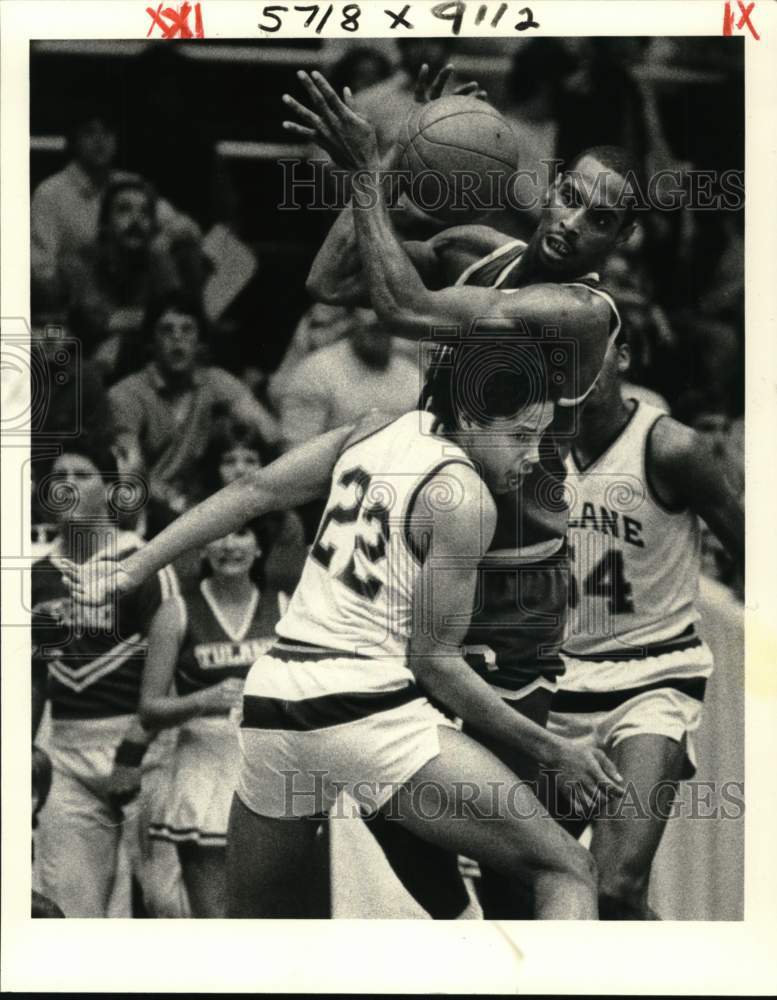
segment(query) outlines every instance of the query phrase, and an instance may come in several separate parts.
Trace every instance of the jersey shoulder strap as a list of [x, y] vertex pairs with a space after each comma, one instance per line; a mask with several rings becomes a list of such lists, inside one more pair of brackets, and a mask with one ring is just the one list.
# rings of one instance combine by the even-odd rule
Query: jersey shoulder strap
[[466, 285], [479, 271], [484, 270], [492, 263], [500, 260], [509, 254], [513, 255], [504, 269], [497, 274], [496, 280], [492, 283], [494, 287], [498, 287], [504, 279], [515, 262], [516, 256], [520, 256], [527, 245], [521, 240], [509, 240], [483, 257], [469, 265], [459, 276], [455, 284], [459, 286]]

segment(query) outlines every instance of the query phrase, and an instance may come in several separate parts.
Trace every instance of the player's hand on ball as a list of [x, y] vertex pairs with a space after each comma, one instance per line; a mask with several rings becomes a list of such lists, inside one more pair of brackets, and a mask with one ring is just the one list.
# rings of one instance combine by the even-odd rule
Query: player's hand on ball
[[58, 558], [54, 560], [73, 599], [78, 603], [90, 606], [100, 606], [108, 602], [111, 598], [131, 591], [137, 585], [121, 562], [109, 559], [94, 559], [80, 565], [64, 558]]
[[[425, 62], [421, 67], [415, 84], [414, 93], [415, 102], [423, 104], [428, 103], [441, 97], [447, 83], [454, 71], [454, 65], [448, 64], [437, 73], [433, 81], [429, 84], [430, 67]], [[477, 81], [471, 81], [455, 88], [451, 93], [455, 96], [471, 96], [480, 100], [487, 100], [487, 93]]]
[[551, 763], [553, 768], [559, 772], [559, 779], [564, 796], [573, 802], [578, 801], [584, 808], [588, 808], [601, 797], [620, 796], [625, 790], [625, 783], [614, 764], [603, 750], [591, 744], [577, 744], [561, 737]]
[[286, 130], [317, 143], [327, 152], [335, 163], [346, 169], [376, 169], [379, 165], [378, 141], [374, 126], [354, 109], [352, 95], [347, 87], [344, 91], [344, 99], [340, 98], [325, 78], [315, 70], [311, 76], [300, 70], [297, 75], [306, 90], [310, 106], [306, 106], [288, 94], [283, 94], [283, 100], [287, 107], [296, 114], [300, 122], [284, 121], [283, 125]]

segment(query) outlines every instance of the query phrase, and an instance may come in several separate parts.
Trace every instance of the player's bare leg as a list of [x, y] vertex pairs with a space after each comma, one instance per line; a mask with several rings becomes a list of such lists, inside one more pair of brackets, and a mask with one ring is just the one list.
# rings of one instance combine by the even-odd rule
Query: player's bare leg
[[183, 843], [179, 848], [179, 857], [183, 878], [191, 909], [191, 916], [195, 918], [224, 918], [226, 911], [226, 852], [224, 847], [203, 847]]
[[316, 836], [319, 823], [310, 818], [269, 818], [254, 813], [235, 795], [232, 803], [227, 840], [227, 916], [234, 918], [283, 918], [328, 917], [329, 913], [321, 912], [320, 872], [322, 857], [317, 849]]
[[600, 877], [599, 902], [601, 919], [657, 919], [646, 903], [652, 862], [660, 842], [679, 782], [682, 778], [685, 754], [680, 742], [655, 734], [640, 734], [622, 740], [610, 753], [629, 789], [624, 804], [633, 795], [638, 796], [639, 810], [624, 809], [625, 816], [598, 819], [594, 825], [591, 851], [597, 861]]
[[[383, 811], [422, 839], [473, 858], [534, 889], [536, 919], [597, 919], [596, 867], [592, 856], [554, 821], [528, 788], [518, 782], [514, 773], [477, 742], [454, 729], [439, 728], [440, 754], [420, 769], [406, 787], [398, 792]], [[462, 787], [466, 782], [468, 807], [462, 808]]]

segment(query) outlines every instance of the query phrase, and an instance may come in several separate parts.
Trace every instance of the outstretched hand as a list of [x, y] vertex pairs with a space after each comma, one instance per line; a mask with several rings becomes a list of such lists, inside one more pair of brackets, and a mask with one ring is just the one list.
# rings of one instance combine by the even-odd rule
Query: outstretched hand
[[[414, 97], [417, 103], [425, 104], [440, 98], [447, 83], [454, 72], [453, 64], [448, 64], [437, 73], [433, 81], [429, 84], [430, 66], [425, 62], [421, 67], [415, 84]], [[487, 100], [487, 92], [474, 80], [456, 87], [452, 92], [452, 96], [471, 96], [480, 100]]]
[[63, 579], [74, 601], [87, 606], [102, 606], [114, 597], [131, 591], [136, 585], [122, 563], [112, 559], [96, 559], [82, 564], [78, 564], [63, 558], [57, 558], [54, 565], [62, 574]]
[[323, 148], [338, 165], [346, 169], [356, 170], [361, 169], [374, 170], [379, 168], [378, 142], [374, 126], [355, 110], [350, 89], [346, 87], [342, 100], [321, 73], [315, 71], [310, 75], [300, 70], [297, 75], [307, 93], [310, 108], [287, 93], [283, 95], [284, 104], [298, 117], [299, 121], [283, 121], [283, 127], [297, 136], [313, 141]]

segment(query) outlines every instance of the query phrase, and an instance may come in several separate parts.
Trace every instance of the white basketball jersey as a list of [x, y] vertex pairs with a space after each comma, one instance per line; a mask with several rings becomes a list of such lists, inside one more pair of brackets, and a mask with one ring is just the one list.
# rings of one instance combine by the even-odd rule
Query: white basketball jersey
[[637, 402], [627, 426], [601, 456], [583, 469], [578, 466], [573, 450], [566, 459], [570, 506], [569, 537], [573, 570], [568, 631], [563, 650], [579, 657], [613, 652], [622, 658], [632, 647], [636, 657], [681, 635], [699, 619], [695, 608], [700, 572], [700, 528], [697, 516], [688, 510], [670, 511], [653, 493], [645, 462], [650, 433], [663, 411], [642, 402]]
[[[424, 557], [417, 544], [424, 528], [431, 528], [430, 515], [416, 509], [417, 498], [426, 483], [452, 463], [473, 466], [460, 447], [434, 432], [436, 418], [429, 412], [413, 411], [346, 447], [335, 466], [327, 506], [295, 592], [276, 632], [286, 640], [309, 643], [367, 657], [397, 658], [396, 667], [404, 672], [407, 642], [410, 635], [414, 584]], [[457, 481], [450, 476], [450, 497], [439, 497], [440, 503], [456, 503]]]

